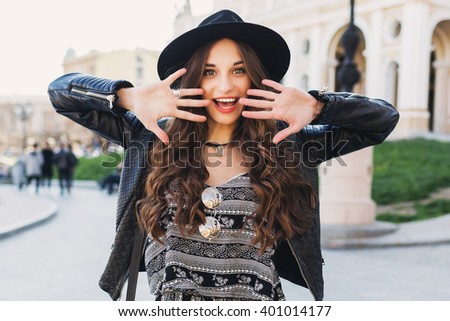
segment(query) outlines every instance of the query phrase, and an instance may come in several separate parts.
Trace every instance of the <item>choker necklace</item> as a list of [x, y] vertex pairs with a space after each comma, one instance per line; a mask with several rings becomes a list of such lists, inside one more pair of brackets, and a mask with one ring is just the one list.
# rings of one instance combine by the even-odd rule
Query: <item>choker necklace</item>
[[216, 155], [217, 153], [219, 157], [224, 156], [224, 147], [231, 143], [232, 142], [229, 142], [221, 144], [214, 143], [207, 141], [205, 143], [206, 146], [212, 147], [216, 149]]

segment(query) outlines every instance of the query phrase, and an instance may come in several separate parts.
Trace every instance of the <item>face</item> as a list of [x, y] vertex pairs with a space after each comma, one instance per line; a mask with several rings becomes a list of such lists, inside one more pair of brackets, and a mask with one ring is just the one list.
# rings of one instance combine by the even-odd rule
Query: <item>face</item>
[[207, 58], [200, 86], [204, 89], [204, 98], [210, 100], [210, 104], [206, 108], [208, 115], [208, 124], [212, 130], [226, 127], [230, 129], [234, 129], [238, 120], [241, 116], [244, 106], [238, 103], [239, 98], [246, 97], [248, 88], [250, 90], [251, 82], [241, 56], [239, 48], [235, 42], [229, 39], [222, 39], [215, 43], [212, 47]]

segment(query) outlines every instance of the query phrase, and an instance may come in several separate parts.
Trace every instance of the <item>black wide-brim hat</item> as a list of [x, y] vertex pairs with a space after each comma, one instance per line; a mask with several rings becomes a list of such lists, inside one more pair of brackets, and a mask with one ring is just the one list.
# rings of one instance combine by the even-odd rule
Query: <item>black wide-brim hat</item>
[[288, 70], [290, 59], [290, 51], [287, 44], [281, 35], [271, 29], [264, 26], [245, 22], [235, 13], [229, 10], [222, 10], [211, 15], [201, 22], [199, 26], [179, 36], [167, 45], [160, 55], [158, 62], [158, 73], [161, 80], [166, 78], [178, 69], [183, 68], [198, 47], [210, 41], [218, 39], [227, 38], [244, 42], [253, 47], [268, 73], [268, 78], [276, 81], [280, 81]]

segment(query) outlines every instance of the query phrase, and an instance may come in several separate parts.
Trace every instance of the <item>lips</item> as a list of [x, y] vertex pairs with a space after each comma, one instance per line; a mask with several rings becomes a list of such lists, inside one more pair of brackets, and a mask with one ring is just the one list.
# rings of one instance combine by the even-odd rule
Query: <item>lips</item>
[[222, 113], [229, 113], [235, 110], [236, 108], [236, 104], [238, 100], [238, 98], [216, 98], [218, 99], [213, 99], [214, 104], [217, 110]]

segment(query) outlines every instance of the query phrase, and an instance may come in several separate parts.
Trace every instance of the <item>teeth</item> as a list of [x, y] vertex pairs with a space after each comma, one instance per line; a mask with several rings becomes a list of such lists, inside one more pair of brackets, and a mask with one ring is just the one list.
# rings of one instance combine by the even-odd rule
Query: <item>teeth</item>
[[224, 103], [232, 103], [237, 99], [230, 98], [226, 98], [224, 99], [216, 99], [216, 101]]

